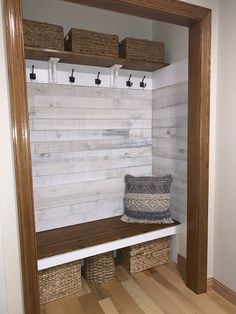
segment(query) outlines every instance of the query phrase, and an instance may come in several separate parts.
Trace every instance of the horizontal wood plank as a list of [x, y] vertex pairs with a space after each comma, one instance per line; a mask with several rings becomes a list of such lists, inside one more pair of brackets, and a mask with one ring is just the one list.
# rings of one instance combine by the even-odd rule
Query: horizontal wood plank
[[28, 59], [33, 60], [48, 61], [52, 57], [56, 58], [60, 58], [60, 62], [64, 63], [84, 65], [103, 67], [111, 68], [114, 64], [118, 64], [123, 65], [123, 69], [135, 70], [152, 72], [162, 68], [169, 64], [162, 62], [151, 62], [135, 60], [128, 59], [116, 57], [103, 56], [95, 55], [89, 55], [83, 54], [67, 51], [63, 51], [48, 49], [37, 48], [31, 47], [25, 47], [25, 58]]
[[38, 258], [40, 259], [51, 256], [96, 245], [121, 239], [150, 232], [167, 228], [173, 226], [180, 224], [177, 221], [173, 224], [148, 224], [126, 223], [121, 221], [119, 217], [110, 218], [96, 221], [58, 229], [37, 233], [37, 238]]

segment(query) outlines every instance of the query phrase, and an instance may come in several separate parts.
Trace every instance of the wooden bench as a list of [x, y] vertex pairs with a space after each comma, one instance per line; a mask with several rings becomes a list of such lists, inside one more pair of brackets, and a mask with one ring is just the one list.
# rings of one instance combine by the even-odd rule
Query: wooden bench
[[119, 216], [110, 218], [86, 223], [36, 233], [38, 261], [38, 270], [46, 269], [55, 266], [81, 259], [103, 253], [115, 250], [137, 244], [176, 234], [178, 231], [179, 222], [176, 221], [172, 224], [150, 224], [126, 223], [121, 221]]

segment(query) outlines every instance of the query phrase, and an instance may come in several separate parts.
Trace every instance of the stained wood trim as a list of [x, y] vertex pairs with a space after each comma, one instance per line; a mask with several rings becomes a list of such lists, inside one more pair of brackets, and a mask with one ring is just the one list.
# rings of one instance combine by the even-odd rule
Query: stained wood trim
[[[205, 292], [207, 284], [206, 272], [207, 268], [207, 256], [208, 176], [209, 130], [209, 106], [210, 84], [210, 66], [211, 14], [210, 10], [175, 0], [103, 0], [99, 1], [87, 0], [72, 0], [75, 2], [133, 15], [151, 18], [179, 25], [190, 26], [189, 36], [190, 40], [189, 55], [189, 83], [190, 89], [189, 96], [188, 169], [188, 196], [187, 271], [187, 286], [197, 293]], [[39, 306], [36, 263], [36, 252], [31, 170], [31, 162], [29, 146], [29, 135], [26, 88], [25, 83], [24, 52], [22, 26], [22, 15], [21, 0], [3, 0], [5, 17], [10, 93], [12, 116], [12, 125], [14, 145], [20, 231], [25, 308], [25, 314], [39, 314]]]
[[[230, 289], [223, 284], [218, 281], [214, 278], [213, 277], [207, 279], [207, 292], [209, 292], [213, 290], [219, 294], [224, 298], [236, 306], [236, 292]], [[183, 277], [187, 276], [186, 275], [186, 268], [187, 262], [186, 258], [179, 254], [178, 253], [177, 260], [177, 267]]]
[[18, 211], [19, 219], [21, 254], [23, 281], [25, 314], [39, 314], [37, 267], [35, 230], [34, 219], [33, 192], [32, 188], [31, 163], [31, 159], [29, 141], [29, 133], [26, 84], [25, 75], [24, 48], [22, 22], [22, 9], [20, 1], [4, 1], [4, 7], [6, 31], [6, 39], [8, 63], [9, 83], [11, 108], [12, 128], [13, 143], [14, 147], [15, 167], [15, 172], [17, 192]]
[[218, 281], [214, 278], [213, 279], [213, 290], [217, 292], [219, 294], [224, 298], [230, 302], [234, 305], [236, 306], [236, 292], [230, 289], [223, 284]]
[[109, 0], [63, 0], [65, 1], [94, 7], [113, 11], [127, 14], [161, 21], [184, 26], [191, 26], [202, 21], [208, 14], [211, 10], [199, 6], [175, 0]]
[[207, 252], [208, 230], [208, 174], [209, 152], [209, 129], [210, 85], [211, 36], [211, 13], [200, 23], [195, 25], [189, 29], [189, 94], [188, 117], [188, 162], [187, 189], [188, 193], [187, 200], [187, 266], [186, 283], [188, 287], [197, 293], [201, 293], [206, 292], [207, 272]]

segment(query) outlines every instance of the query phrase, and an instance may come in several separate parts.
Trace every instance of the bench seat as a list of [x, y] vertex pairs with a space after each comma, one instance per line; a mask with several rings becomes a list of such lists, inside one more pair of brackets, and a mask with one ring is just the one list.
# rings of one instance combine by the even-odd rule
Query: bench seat
[[127, 223], [121, 221], [119, 216], [100, 220], [46, 231], [36, 233], [38, 265], [38, 270], [44, 269], [70, 262], [99, 254], [115, 250], [137, 244], [176, 234], [178, 231], [179, 222], [176, 221], [172, 224], [149, 224]]

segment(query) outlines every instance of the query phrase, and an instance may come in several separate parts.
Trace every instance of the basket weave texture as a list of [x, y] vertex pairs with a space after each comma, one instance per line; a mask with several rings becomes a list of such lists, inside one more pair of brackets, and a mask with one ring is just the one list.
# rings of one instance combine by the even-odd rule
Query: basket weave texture
[[118, 262], [124, 266], [131, 273], [135, 272], [139, 272], [153, 267], [167, 263], [170, 261], [170, 255], [169, 236], [164, 238], [160, 239], [143, 243], [126, 248], [118, 250], [117, 255]]
[[64, 50], [64, 36], [63, 27], [58, 25], [51, 24], [39, 22], [28, 20], [24, 20], [23, 22], [24, 32], [24, 36], [25, 46], [40, 48], [60, 50]]
[[88, 30], [78, 29], [72, 28], [69, 32], [65, 38], [65, 50], [75, 52], [82, 53], [80, 54], [100, 55], [114, 57], [119, 57], [119, 39], [117, 35], [107, 34], [89, 31]]
[[113, 279], [115, 274], [115, 268], [114, 257], [113, 252], [109, 252], [107, 253], [101, 254], [87, 258], [85, 259], [84, 264], [83, 271], [83, 275], [88, 282], [92, 284], [102, 284], [107, 282]]
[[120, 44], [120, 57], [126, 58], [129, 59], [145, 61], [152, 62], [164, 62], [165, 58], [165, 54], [164, 43], [147, 40], [137, 39], [126, 37]]
[[39, 271], [39, 283], [40, 299], [40, 303], [43, 304], [50, 302], [68, 295], [75, 293], [81, 289], [81, 266], [79, 261], [69, 263], [51, 268], [45, 270]]

